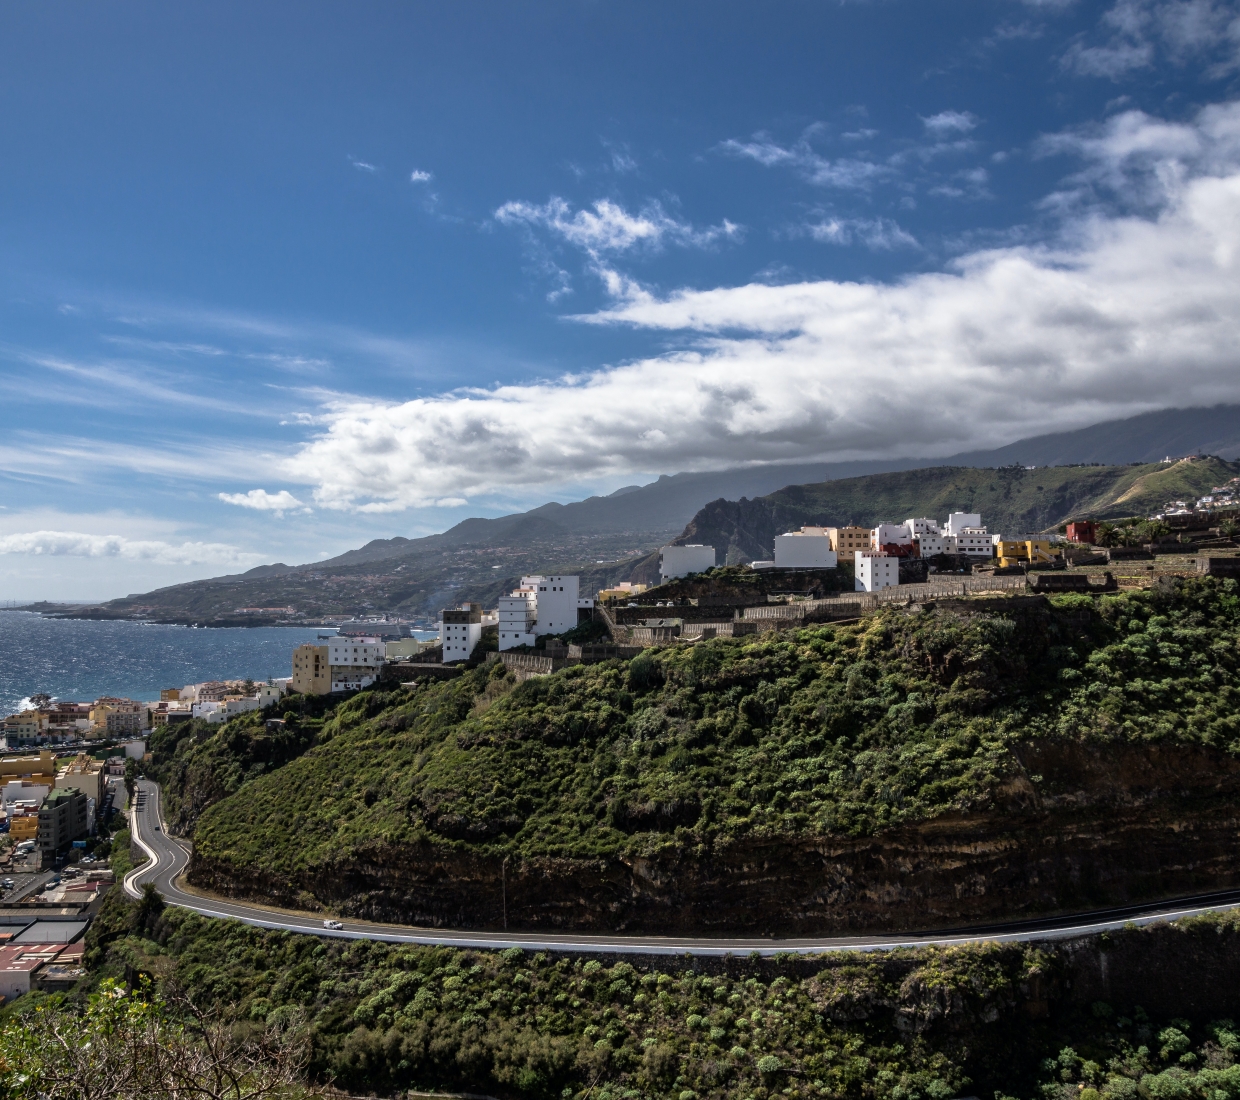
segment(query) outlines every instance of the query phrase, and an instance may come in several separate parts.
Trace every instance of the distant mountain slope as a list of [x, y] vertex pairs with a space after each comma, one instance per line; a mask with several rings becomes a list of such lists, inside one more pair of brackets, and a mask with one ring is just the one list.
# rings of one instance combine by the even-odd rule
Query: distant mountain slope
[[[1038, 472], [1026, 497], [1013, 501], [1014, 487], [1001, 477], [1002, 490], [988, 488], [999, 474], [988, 470], [942, 474], [962, 468], [1085, 462], [1116, 463], [1203, 452], [1240, 456], [1240, 405], [1207, 409], [1166, 410], [944, 459], [896, 458], [864, 462], [799, 464], [664, 476], [651, 483], [568, 504], [548, 503], [528, 512], [493, 518], [469, 518], [442, 533], [418, 538], [379, 539], [331, 559], [292, 567], [282, 563], [112, 601], [93, 612], [102, 616], [151, 618], [164, 621], [260, 624], [272, 617], [238, 616], [240, 606], [294, 607], [308, 616], [386, 611], [435, 617], [439, 609], [465, 598], [489, 602], [523, 572], [553, 569], [580, 572], [586, 585], [647, 578], [650, 552], [683, 530], [687, 541], [706, 541], [729, 549], [734, 561], [769, 555], [774, 531], [807, 522], [872, 522], [924, 512], [936, 515], [973, 504], [1004, 528], [1036, 529], [1060, 522], [1072, 509], [1115, 504], [1115, 494], [1131, 490], [1142, 475], [1134, 474], [1121, 491], [1110, 475]], [[1141, 511], [1141, 494], [1180, 496], [1188, 492], [1157, 480], [1142, 483], [1128, 510]], [[894, 478], [874, 497], [874, 485], [850, 488], [849, 484], [883, 472]], [[1092, 498], [1085, 488], [1100, 476], [1103, 482]], [[1160, 466], [1149, 471], [1162, 479], [1167, 470]], [[756, 500], [779, 498], [770, 508]], [[646, 558], [645, 572], [633, 569]]]
[[700, 510], [676, 542], [715, 545], [718, 561], [732, 563], [770, 557], [775, 535], [805, 525], [866, 526], [924, 516], [942, 519], [951, 511], [978, 512], [993, 533], [1019, 534], [1042, 531], [1079, 517], [1109, 518], [1154, 512], [1171, 499], [1195, 496], [1240, 473], [1240, 464], [1213, 458], [1179, 460], [1175, 463], [1120, 466], [1005, 467], [996, 469], [944, 466], [787, 487], [761, 498], [715, 501]]
[[297, 567], [261, 566], [237, 577], [217, 578], [223, 581], [273, 576], [290, 568], [320, 571], [406, 558], [464, 546], [495, 547], [541, 543], [570, 536], [627, 535], [636, 545], [651, 546], [681, 530], [707, 502], [721, 498], [733, 500], [763, 496], [787, 486], [873, 474], [952, 466], [1056, 465], [1077, 462], [1099, 462], [1111, 465], [1204, 453], [1240, 457], [1240, 406], [1221, 405], [1209, 408], [1163, 410], [1067, 432], [1033, 437], [994, 450], [967, 452], [945, 458], [899, 458], [838, 463], [793, 464], [663, 476], [645, 486], [627, 486], [610, 494], [567, 504], [551, 502], [526, 512], [495, 518], [469, 518], [440, 534], [412, 539], [400, 536], [377, 540], [333, 558]]
[[946, 465], [1000, 466], [1016, 463], [1023, 465], [1052, 465], [1077, 462], [1100, 462], [1105, 464], [1144, 463], [1158, 462], [1166, 457], [1206, 454], [1232, 459], [1240, 457], [1240, 405], [1218, 405], [1211, 408], [1170, 409], [1102, 423], [1071, 432], [1049, 434], [1019, 441], [996, 450], [962, 453], [942, 461]]

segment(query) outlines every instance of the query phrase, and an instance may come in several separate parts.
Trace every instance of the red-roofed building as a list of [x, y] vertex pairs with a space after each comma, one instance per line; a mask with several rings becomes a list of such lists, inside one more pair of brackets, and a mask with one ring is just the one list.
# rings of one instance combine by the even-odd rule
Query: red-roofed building
[[1077, 521], [1067, 524], [1066, 535], [1069, 542], [1093, 545], [1096, 537], [1096, 524], [1092, 521]]

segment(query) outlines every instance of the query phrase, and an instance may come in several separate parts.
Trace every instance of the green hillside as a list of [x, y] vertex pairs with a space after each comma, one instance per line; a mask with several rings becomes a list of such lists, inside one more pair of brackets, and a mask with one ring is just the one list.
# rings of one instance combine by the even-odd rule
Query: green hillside
[[[311, 749], [277, 770], [250, 778], [203, 813], [194, 832], [197, 882], [356, 909], [361, 873], [405, 881], [434, 864], [442, 876], [496, 874], [502, 857], [595, 870], [642, 861], [724, 858], [734, 848], [865, 837], [946, 817], [1001, 821], [1042, 814], [1062, 785], [1076, 791], [1089, 762], [1057, 768], [1028, 763], [1028, 751], [1096, 752], [1099, 747], [1175, 743], [1206, 771], [1177, 785], [1229, 783], [1240, 748], [1240, 605], [1233, 581], [1182, 581], [1176, 593], [1154, 591], [1108, 597], [1098, 609], [1084, 596], [948, 603], [915, 611], [890, 610], [853, 625], [827, 626], [650, 651], [631, 661], [578, 667], [516, 685], [500, 665], [480, 668], [455, 681], [412, 691], [364, 692], [336, 709]], [[179, 758], [205, 751], [190, 737], [176, 749]], [[1146, 809], [1180, 794], [1155, 788]], [[180, 789], [173, 798], [192, 803], [194, 792]]]
[[942, 519], [954, 511], [980, 513], [991, 532], [1020, 534], [1046, 531], [1075, 518], [1105, 519], [1147, 514], [1161, 509], [1170, 499], [1193, 498], [1240, 474], [1240, 464], [1211, 457], [1132, 466], [1056, 466], [1031, 469], [1016, 466], [993, 469], [945, 467], [881, 474], [790, 487], [750, 500], [711, 502], [696, 515], [678, 541], [712, 544], [729, 563], [770, 557], [775, 535], [805, 525], [858, 525], [867, 527], [924, 516]]

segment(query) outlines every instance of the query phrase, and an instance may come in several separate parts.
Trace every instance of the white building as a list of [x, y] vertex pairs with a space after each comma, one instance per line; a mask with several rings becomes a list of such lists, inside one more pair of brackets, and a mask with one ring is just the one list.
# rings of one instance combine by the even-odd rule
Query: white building
[[193, 718], [202, 718], [212, 724], [223, 723], [240, 714], [255, 710], [262, 709], [265, 704], [256, 696], [240, 696], [220, 700], [206, 701], [194, 704], [192, 708]]
[[667, 545], [660, 548], [660, 581], [664, 582], [694, 573], [700, 573], [715, 567], [715, 547], [698, 544], [691, 544], [682, 546]]
[[899, 586], [899, 558], [878, 551], [855, 551], [855, 591], [873, 592], [887, 587]]
[[913, 535], [910, 529], [905, 525], [896, 525], [880, 524], [871, 531], [871, 550], [878, 551], [890, 544], [902, 546], [911, 546], [913, 539]]
[[956, 538], [936, 532], [927, 532], [913, 537], [917, 544], [919, 556], [923, 558], [932, 557], [941, 554], [956, 554]]
[[982, 518], [980, 514], [964, 513], [951, 513], [942, 528], [943, 534], [959, 536], [967, 528], [975, 529], [982, 528]]
[[978, 526], [963, 528], [955, 537], [957, 554], [973, 557], [990, 558], [994, 556], [995, 540], [987, 531], [986, 527]]
[[831, 538], [825, 527], [803, 527], [799, 531], [786, 533], [776, 536], [774, 542], [774, 566], [781, 569], [790, 568], [804, 568], [817, 569], [834, 568], [837, 564], [837, 554], [831, 547]]
[[7, 781], [1, 790], [4, 809], [8, 810], [16, 803], [21, 802], [32, 801], [37, 809], [50, 792], [52, 786], [45, 784], [37, 784], [27, 780], [15, 779]]
[[256, 696], [262, 708], [278, 701], [287, 691], [290, 680], [285, 678], [258, 685]]
[[579, 576], [535, 575], [522, 577], [520, 587], [499, 600], [499, 647], [501, 651], [525, 644], [532, 645], [539, 635], [562, 634], [578, 626], [580, 610], [591, 610], [594, 605], [593, 599], [579, 597]]
[[499, 628], [499, 650], [503, 651], [521, 645], [533, 645], [535, 640], [534, 628], [537, 621], [537, 595], [534, 587], [523, 586], [506, 597], [501, 597], [498, 602]]
[[910, 532], [913, 538], [917, 539], [925, 535], [942, 535], [941, 529], [937, 521], [931, 518], [921, 517], [923, 518], [910, 518], [905, 521], [904, 525]]
[[482, 631], [482, 612], [480, 607], [467, 605], [457, 609], [445, 609], [441, 614], [439, 629], [439, 637], [442, 648], [442, 664], [448, 664], [468, 660], [481, 639]]
[[330, 639], [322, 648], [327, 649], [332, 692], [360, 690], [376, 680], [386, 660], [384, 643], [376, 637], [342, 637]]

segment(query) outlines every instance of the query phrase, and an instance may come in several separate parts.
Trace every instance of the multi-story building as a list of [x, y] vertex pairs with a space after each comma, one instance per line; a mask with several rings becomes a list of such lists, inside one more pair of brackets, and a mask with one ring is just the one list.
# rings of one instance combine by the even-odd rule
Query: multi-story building
[[661, 583], [691, 574], [705, 572], [716, 565], [714, 547], [700, 544], [687, 545], [667, 545], [660, 548], [659, 570]]
[[955, 553], [964, 556], [978, 558], [992, 558], [994, 553], [995, 538], [989, 534], [984, 526], [965, 527], [954, 535], [955, 543]]
[[562, 634], [576, 627], [583, 612], [589, 612], [594, 606], [593, 599], [579, 597], [579, 578], [575, 576], [534, 575], [522, 577], [520, 587], [499, 600], [499, 647], [501, 651], [525, 644], [532, 644], [539, 635]]
[[11, 748], [34, 745], [45, 739], [48, 725], [46, 716], [37, 710], [28, 710], [6, 716], [3, 721], [3, 732], [6, 746]]
[[7, 811], [9, 824], [9, 835], [15, 845], [27, 840], [33, 840], [37, 842], [38, 835], [39, 804], [34, 805], [18, 803], [12, 804]]
[[949, 535], [960, 535], [967, 528], [982, 528], [982, 518], [980, 514], [955, 512], [950, 514], [942, 529], [943, 533]]
[[99, 806], [102, 802], [105, 787], [104, 780], [104, 764], [85, 753], [81, 753], [56, 776], [55, 785], [56, 789], [77, 789], [84, 793]]
[[921, 517], [923, 518], [910, 518], [905, 521], [904, 525], [909, 531], [915, 540], [927, 535], [941, 535], [942, 531], [937, 521], [931, 518]]
[[947, 536], [940, 533], [926, 533], [914, 536], [914, 543], [917, 548], [917, 556], [924, 558], [932, 557], [942, 554], [956, 554], [956, 540], [954, 536]]
[[49, 749], [41, 749], [38, 756], [16, 757], [6, 757], [0, 760], [0, 779], [22, 779], [37, 783], [45, 783], [50, 787], [54, 786], [56, 770], [55, 754]]
[[1094, 544], [1097, 534], [1096, 524], [1092, 521], [1076, 521], [1067, 524], [1066, 533], [1066, 538], [1071, 542], [1083, 544]]
[[147, 704], [128, 699], [115, 697], [100, 697], [90, 711], [90, 734], [94, 736], [113, 736], [138, 733], [149, 728]]
[[871, 531], [870, 549], [877, 552], [883, 552], [898, 557], [911, 557], [916, 549], [911, 530], [905, 525], [880, 524]]
[[47, 736], [50, 741], [76, 740], [86, 736], [91, 727], [90, 715], [92, 704], [69, 701], [58, 701], [40, 709], [47, 715]]
[[351, 690], [359, 690], [377, 679], [385, 662], [384, 644], [374, 638], [349, 638], [331, 639], [322, 644], [305, 643], [294, 650], [290, 688], [293, 692], [319, 695]]
[[836, 567], [838, 559], [837, 552], [832, 549], [830, 536], [826, 527], [803, 527], [798, 531], [785, 533], [774, 538], [774, 567], [779, 569], [792, 568], [827, 569]]
[[995, 543], [995, 551], [1000, 568], [1022, 564], [1051, 564], [1062, 560], [1063, 554], [1061, 549], [1054, 547], [1048, 540], [1026, 540], [1020, 541], [1000, 540]]
[[899, 557], [882, 551], [858, 550], [855, 554], [855, 591], [873, 592], [886, 587], [899, 586]]
[[58, 789], [48, 795], [39, 811], [38, 822], [37, 849], [40, 855], [41, 866], [46, 867], [52, 865], [57, 857], [67, 851], [74, 840], [82, 839], [88, 835], [88, 795], [76, 789]]
[[830, 539], [830, 548], [835, 551], [840, 560], [849, 561], [853, 560], [856, 551], [861, 550], [867, 551], [871, 549], [871, 529], [854, 526], [830, 527], [825, 529]]
[[510, 592], [508, 596], [498, 598], [498, 611], [499, 649], [503, 651], [521, 645], [533, 645], [535, 638], [534, 630], [538, 619], [536, 586], [523, 583], [521, 587]]
[[446, 609], [442, 612], [439, 632], [442, 649], [442, 664], [448, 664], [468, 660], [481, 640], [482, 630], [482, 609], [480, 605], [468, 604], [456, 609]]

